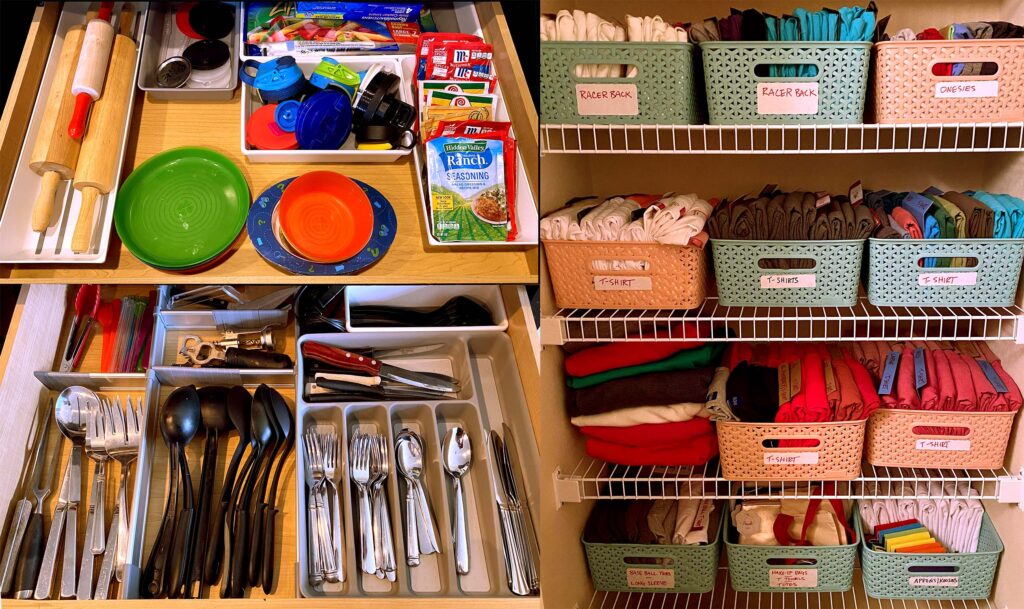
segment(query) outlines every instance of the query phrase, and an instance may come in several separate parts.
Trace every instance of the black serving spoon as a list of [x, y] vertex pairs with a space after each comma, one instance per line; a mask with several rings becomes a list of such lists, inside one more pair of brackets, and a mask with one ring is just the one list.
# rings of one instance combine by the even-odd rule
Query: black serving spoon
[[249, 554], [248, 581], [251, 586], [259, 586], [262, 571], [260, 562], [263, 556], [263, 525], [261, 508], [266, 505], [265, 499], [266, 489], [273, 466], [274, 460], [285, 439], [285, 435], [277, 419], [273, 404], [275, 397], [279, 395], [276, 390], [270, 389], [268, 393], [268, 399], [264, 404], [265, 414], [271, 428], [271, 438], [265, 447], [264, 466], [259, 473], [253, 495], [250, 513], [251, 531], [251, 545]]
[[[251, 411], [252, 397], [244, 387], [236, 385], [227, 392], [227, 412], [233, 427], [239, 431], [239, 440], [226, 471], [224, 483], [217, 509], [211, 520], [209, 551], [205, 555], [204, 580], [207, 585], [214, 585], [221, 576], [222, 559], [225, 553], [230, 553], [230, 526], [225, 527], [225, 522], [233, 522], [232, 499], [239, 467], [244, 452], [251, 440]], [[250, 460], [254, 453], [250, 450]]]
[[283, 449], [279, 457], [273, 481], [265, 503], [261, 505], [260, 516], [264, 531], [263, 537], [264, 543], [262, 586], [264, 593], [269, 595], [273, 587], [274, 567], [275, 518], [279, 510], [274, 506], [279, 482], [284, 466], [294, 446], [294, 419], [291, 411], [284, 399], [279, 393], [274, 392], [272, 402], [272, 411], [282, 434], [282, 441]]

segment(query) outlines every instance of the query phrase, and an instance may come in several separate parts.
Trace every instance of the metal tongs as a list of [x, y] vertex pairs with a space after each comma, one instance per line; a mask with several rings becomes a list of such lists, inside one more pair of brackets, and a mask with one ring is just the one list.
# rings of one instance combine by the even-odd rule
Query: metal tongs
[[[346, 378], [342, 380], [326, 378], [331, 372], [319, 372], [320, 379], [314, 378], [314, 385], [331, 388], [331, 384], [344, 383], [345, 390], [357, 388], [361, 391], [377, 389], [392, 393], [405, 390], [401, 386], [445, 394], [457, 394], [461, 389], [459, 380], [453, 377], [438, 374], [415, 372], [385, 363], [376, 358], [382, 354], [378, 351], [372, 356], [351, 352], [341, 348], [310, 341], [302, 344], [301, 350], [303, 356], [339, 371], [356, 373], [360, 382], [353, 382], [354, 378]], [[342, 375], [348, 377], [354, 375]]]
[[79, 363], [83, 353], [85, 345], [92, 330], [100, 303], [100, 290], [98, 285], [82, 285], [78, 290], [75, 301], [75, 313], [68, 336], [60, 366], [60, 372], [71, 372]]

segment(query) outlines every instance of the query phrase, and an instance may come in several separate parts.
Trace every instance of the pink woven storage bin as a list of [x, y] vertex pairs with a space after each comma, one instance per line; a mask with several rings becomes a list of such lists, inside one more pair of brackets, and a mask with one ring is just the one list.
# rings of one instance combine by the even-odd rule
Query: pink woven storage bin
[[[874, 83], [875, 118], [877, 123], [948, 122], [995, 122], [1024, 120], [1024, 39], [980, 39], [949, 41], [890, 41], [876, 44]], [[937, 76], [932, 73], [932, 65], [939, 63], [980, 63], [995, 62], [998, 67], [995, 75]], [[960, 94], [987, 95], [983, 97], [947, 97], [949, 84], [972, 85], [974, 92]]]
[[[701, 305], [706, 298], [707, 266], [704, 248], [644, 243], [590, 242], [576, 241], [543, 241], [549, 273], [554, 289], [556, 306], [566, 308], [692, 309]], [[596, 266], [595, 261], [646, 261], [646, 270], [605, 270]]]
[[[868, 423], [865, 456], [867, 462], [876, 466], [966, 469], [990, 469], [1002, 467], [1016, 412], [945, 412], [893, 409], [879, 409], [872, 414]], [[967, 435], [949, 435], [914, 433], [913, 428], [922, 427], [967, 428]]]
[[[850, 480], [858, 477], [861, 470], [861, 458], [865, 432], [865, 420], [824, 423], [760, 423], [716, 422], [723, 478], [735, 480], [805, 480], [809, 479]], [[764, 440], [780, 440], [784, 439], [817, 439], [820, 443], [813, 447], [793, 447], [765, 448]]]

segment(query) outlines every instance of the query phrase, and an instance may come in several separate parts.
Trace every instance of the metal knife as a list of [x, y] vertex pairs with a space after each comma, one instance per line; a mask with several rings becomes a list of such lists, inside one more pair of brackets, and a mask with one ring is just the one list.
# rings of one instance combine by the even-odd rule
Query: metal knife
[[407, 370], [384, 363], [379, 360], [347, 351], [343, 349], [314, 342], [303, 343], [302, 350], [303, 355], [341, 369], [355, 371], [374, 376], [378, 376], [410, 385], [446, 393], [457, 393], [459, 390], [456, 379], [442, 380], [436, 376], [423, 374]]
[[522, 470], [520, 456], [512, 430], [507, 423], [503, 423], [503, 443], [505, 464], [513, 485], [513, 499], [518, 509], [519, 527], [523, 540], [524, 560], [530, 584], [531, 591], [539, 591], [539, 574], [538, 570], [539, 552], [539, 546], [530, 509], [526, 480]]
[[52, 592], [53, 577], [56, 569], [56, 556], [62, 540], [69, 495], [72, 482], [72, 474], [73, 464], [69, 458], [62, 481], [57, 503], [51, 523], [38, 579], [34, 594], [35, 600], [48, 600]]
[[503, 545], [508, 588], [516, 595], [525, 596], [532, 592], [523, 553], [522, 535], [518, 531], [515, 520], [516, 516], [516, 508], [511, 499], [508, 486], [509, 478], [503, 470], [504, 450], [502, 440], [495, 431], [491, 430], [489, 434], [490, 452], [489, 466], [492, 486], [497, 504], [503, 540]]

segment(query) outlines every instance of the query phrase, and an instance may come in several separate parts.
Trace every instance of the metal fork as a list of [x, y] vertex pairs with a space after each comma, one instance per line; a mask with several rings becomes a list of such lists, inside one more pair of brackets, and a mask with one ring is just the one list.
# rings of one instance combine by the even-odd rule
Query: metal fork
[[104, 553], [105, 543], [106, 464], [110, 458], [105, 448], [105, 438], [107, 433], [106, 418], [101, 411], [110, 405], [106, 398], [101, 398], [100, 404], [86, 412], [86, 429], [85, 454], [96, 463], [89, 502], [85, 540], [80, 567], [76, 597], [79, 601], [92, 599], [95, 556]]
[[340, 447], [337, 433], [332, 431], [321, 435], [324, 462], [325, 478], [331, 510], [332, 551], [335, 557], [336, 579], [331, 581], [345, 581], [345, 576], [343, 549], [344, 545], [341, 522], [340, 507], [341, 497], [336, 482], [336, 476], [338, 472], [338, 467]]
[[360, 513], [359, 523], [361, 544], [361, 568], [364, 573], [375, 574], [377, 570], [377, 560], [375, 548], [375, 537], [373, 527], [375, 520], [372, 515], [370, 500], [371, 468], [371, 454], [370, 437], [357, 433], [352, 438], [350, 449], [351, 461], [350, 478], [357, 487]]
[[379, 567], [385, 577], [390, 581], [396, 581], [396, 565], [390, 515], [390, 509], [387, 498], [386, 482], [390, 472], [390, 461], [386, 437], [379, 435], [373, 435], [374, 451], [377, 474], [374, 485], [377, 505], [377, 516], [379, 521], [378, 532], [380, 539], [381, 554], [378, 558]]
[[142, 434], [140, 421], [141, 415], [136, 409], [129, 396], [126, 410], [122, 410], [119, 396], [115, 401], [115, 405], [106, 404], [106, 416], [112, 431], [105, 436], [105, 448], [108, 454], [121, 463], [121, 470], [116, 511], [117, 515], [116, 555], [114, 566], [115, 577], [119, 581], [123, 581], [128, 555], [129, 517], [127, 506], [127, 483], [130, 476], [132, 463], [137, 459]]
[[309, 429], [303, 436], [304, 460], [309, 488], [309, 500], [307, 504], [307, 511], [309, 546], [310, 580], [313, 585], [318, 585], [322, 583], [324, 578], [324, 571], [321, 556], [317, 502], [317, 474], [315, 433]]
[[313, 481], [310, 491], [310, 504], [309, 508], [312, 567], [315, 583], [320, 583], [323, 579], [334, 582], [339, 581], [331, 536], [327, 510], [325, 504], [325, 475], [323, 449], [319, 434], [314, 430], [308, 430], [304, 436], [307, 468]]

